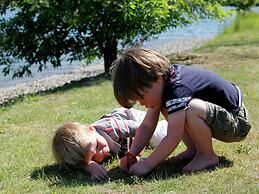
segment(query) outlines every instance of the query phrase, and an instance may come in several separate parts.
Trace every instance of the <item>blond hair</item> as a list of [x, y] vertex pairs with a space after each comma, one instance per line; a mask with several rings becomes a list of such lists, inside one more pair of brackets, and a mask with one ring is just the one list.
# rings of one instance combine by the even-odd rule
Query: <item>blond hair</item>
[[64, 124], [57, 129], [52, 142], [52, 151], [54, 156], [57, 161], [58, 162], [77, 168], [81, 168], [85, 165], [85, 161], [87, 157], [87, 153], [89, 153], [95, 142], [93, 142], [92, 134], [90, 134], [88, 130], [82, 124], [75, 122], [69, 122]]
[[151, 88], [154, 82], [156, 82], [159, 76], [168, 74], [170, 69], [169, 65], [170, 63], [168, 59], [164, 56], [152, 50], [143, 48], [132, 48], [125, 51], [118, 59], [114, 61], [111, 68], [113, 83], [114, 95], [119, 104], [124, 107], [128, 108], [132, 107], [138, 97], [141, 97], [147, 88]]

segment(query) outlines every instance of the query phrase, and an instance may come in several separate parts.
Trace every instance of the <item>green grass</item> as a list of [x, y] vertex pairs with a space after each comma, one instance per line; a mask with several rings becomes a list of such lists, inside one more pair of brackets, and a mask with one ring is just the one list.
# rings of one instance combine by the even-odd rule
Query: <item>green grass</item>
[[233, 24], [228, 28], [224, 30], [223, 34], [222, 34], [212, 41], [205, 46], [209, 46], [213, 47], [221, 45], [229, 46], [240, 45], [258, 45], [259, 43], [259, 13], [248, 12], [243, 15], [241, 14], [237, 15], [237, 17], [234, 24]]
[[[86, 123], [91, 123], [107, 112], [119, 106], [113, 96], [112, 86], [109, 76], [105, 75], [98, 76], [94, 79], [85, 79], [45, 93], [32, 95], [19, 98], [0, 109], [0, 140], [1, 144], [0, 165], [0, 193], [170, 193], [259, 193], [259, 115], [258, 109], [259, 105], [259, 36], [256, 40], [250, 34], [259, 32], [254, 29], [259, 27], [259, 23], [253, 22], [252, 29], [246, 27], [235, 32], [231, 32], [233, 36], [229, 35], [228, 30], [222, 35], [193, 53], [186, 53], [180, 56], [172, 55], [168, 57], [173, 61], [178, 61], [208, 68], [218, 73], [227, 79], [238, 84], [244, 92], [244, 98], [251, 117], [252, 129], [247, 139], [239, 143], [228, 144], [214, 140], [215, 151], [220, 155], [220, 165], [213, 169], [198, 173], [184, 174], [180, 171], [183, 164], [178, 164], [168, 160], [163, 163], [149, 175], [144, 177], [137, 177], [121, 173], [118, 168], [118, 163], [115, 159], [104, 165], [109, 169], [110, 180], [106, 182], [94, 182], [90, 180], [89, 176], [81, 172], [68, 170], [61, 166], [55, 164], [51, 152], [50, 145], [54, 130], [65, 121], [76, 121]], [[174, 154], [185, 149], [181, 143]], [[243, 39], [238, 39], [247, 33], [248, 40], [244, 43]], [[258, 21], [258, 15], [249, 19]], [[147, 149], [144, 154], [150, 153], [152, 149]], [[244, 19], [239, 19], [241, 24]], [[258, 43], [249, 44], [254, 41]], [[224, 41], [228, 41], [227, 46]]]

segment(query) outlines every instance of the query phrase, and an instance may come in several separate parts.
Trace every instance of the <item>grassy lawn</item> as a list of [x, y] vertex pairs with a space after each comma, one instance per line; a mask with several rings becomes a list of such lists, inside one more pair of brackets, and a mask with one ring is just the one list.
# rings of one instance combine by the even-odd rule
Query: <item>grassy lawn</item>
[[[84, 123], [90, 123], [96, 120], [105, 113], [119, 106], [113, 96], [113, 92], [110, 78], [106, 75], [100, 75], [93, 79], [85, 79], [79, 82], [69, 84], [50, 92], [22, 97], [7, 106], [0, 107], [0, 140], [1, 144], [0, 165], [0, 193], [236, 193], [259, 193], [259, 119], [259, 76], [259, 15], [249, 15], [244, 18], [238, 18], [238, 22], [228, 29], [221, 35], [201, 48], [190, 53], [169, 56], [172, 62], [177, 62], [191, 64], [208, 68], [216, 72], [232, 82], [237, 83], [243, 91], [246, 106], [249, 110], [252, 123], [252, 129], [246, 140], [239, 143], [228, 144], [214, 140], [215, 151], [220, 155], [220, 164], [215, 168], [200, 173], [184, 174], [181, 171], [183, 164], [178, 164], [168, 160], [163, 163], [149, 175], [141, 178], [121, 173], [118, 168], [118, 162], [114, 160], [104, 164], [109, 170], [110, 181], [105, 182], [92, 182], [87, 174], [77, 171], [70, 171], [59, 165], [55, 164], [51, 152], [51, 141], [55, 128], [66, 121], [76, 121]], [[181, 143], [172, 155], [184, 150], [184, 146]], [[145, 151], [146, 155], [151, 152], [151, 147]]]

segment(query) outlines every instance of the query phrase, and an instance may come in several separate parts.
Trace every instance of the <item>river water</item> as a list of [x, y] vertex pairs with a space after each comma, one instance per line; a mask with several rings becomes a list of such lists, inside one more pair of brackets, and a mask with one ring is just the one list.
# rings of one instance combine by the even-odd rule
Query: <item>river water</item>
[[[174, 28], [162, 33], [155, 39], [150, 40], [144, 43], [145, 47], [150, 48], [156, 48], [161, 47], [166, 44], [170, 44], [179, 43], [188, 40], [201, 38], [205, 38], [205, 39], [214, 37], [222, 32], [226, 26], [227, 26], [233, 21], [233, 17], [229, 17], [225, 21], [221, 21], [205, 19], [199, 22], [194, 23], [181, 28]], [[81, 67], [85, 65], [83, 62], [78, 61], [71, 63], [64, 61], [61, 67], [57, 68], [53, 68], [51, 64], [48, 64], [46, 69], [41, 72], [37, 72], [37, 68], [32, 68], [32, 72], [33, 72], [31, 77], [27, 77], [12, 79], [11, 75], [5, 76], [0, 72], [0, 85], [0, 89], [7, 88], [15, 85], [19, 83], [23, 83], [32, 81], [48, 77], [54, 75], [68, 73], [74, 69]], [[103, 64], [103, 61], [100, 59], [96, 60], [90, 65]], [[20, 65], [23, 63], [18, 63], [15, 65]], [[0, 65], [0, 71], [3, 69]]]

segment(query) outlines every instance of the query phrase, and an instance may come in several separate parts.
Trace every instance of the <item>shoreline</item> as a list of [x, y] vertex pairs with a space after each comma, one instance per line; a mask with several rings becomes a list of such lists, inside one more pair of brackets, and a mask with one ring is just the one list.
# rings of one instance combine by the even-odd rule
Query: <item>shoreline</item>
[[[69, 83], [73, 81], [78, 81], [84, 78], [96, 76], [104, 72], [104, 68], [103, 64], [95, 65], [90, 65], [76, 69], [72, 70], [67, 73], [57, 75], [53, 75], [49, 77], [29, 82], [19, 84], [6, 88], [0, 89], [0, 105], [4, 105], [12, 101], [12, 100], [21, 96], [32, 94], [49, 91], [62, 86]], [[169, 55], [174, 53], [178, 53], [190, 51], [195, 48], [199, 47], [205, 42], [212, 38], [192, 38], [178, 43], [169, 43], [152, 48], [151, 49], [155, 50], [160, 53], [164, 55]]]

